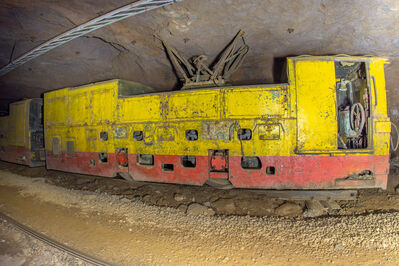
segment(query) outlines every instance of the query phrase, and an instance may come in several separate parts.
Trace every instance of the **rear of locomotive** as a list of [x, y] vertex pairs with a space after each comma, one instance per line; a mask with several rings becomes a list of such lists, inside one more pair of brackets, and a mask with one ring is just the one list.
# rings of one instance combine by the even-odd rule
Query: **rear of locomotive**
[[44, 124], [45, 132], [46, 164], [48, 169], [52, 169], [77, 173], [113, 177], [120, 171], [123, 175], [124, 167], [118, 165], [117, 161], [123, 160], [123, 154], [114, 142], [127, 133], [117, 130], [121, 127], [116, 126], [118, 117], [117, 98], [124, 94], [132, 94], [153, 91], [149, 87], [136, 83], [116, 79], [74, 87], [61, 89], [44, 94]]
[[42, 118], [42, 107], [43, 103], [41, 99], [28, 99], [10, 104], [10, 112], [9, 116], [3, 117], [0, 118], [0, 160], [27, 165], [31, 167], [43, 166], [45, 163], [44, 142]]

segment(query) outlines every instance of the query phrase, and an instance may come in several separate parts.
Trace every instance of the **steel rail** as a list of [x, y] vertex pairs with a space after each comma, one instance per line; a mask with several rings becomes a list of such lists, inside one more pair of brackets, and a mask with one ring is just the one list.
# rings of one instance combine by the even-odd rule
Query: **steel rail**
[[345, 190], [346, 189], [336, 190], [270, 190], [250, 189], [245, 190], [251, 192], [258, 194], [267, 195], [267, 196], [284, 200], [313, 200], [311, 199], [320, 200], [356, 200], [358, 195], [358, 190], [353, 189]]
[[53, 49], [72, 40], [98, 29], [132, 16], [164, 6], [169, 5], [175, 2], [184, 0], [140, 0], [109, 12], [65, 32], [53, 38], [38, 46], [18, 57], [0, 69], [0, 77], [21, 65]]
[[67, 253], [72, 256], [80, 259], [91, 264], [101, 266], [105, 266], [112, 265], [108, 263], [78, 251], [58, 242], [42, 234], [37, 232], [30, 228], [18, 222], [12, 218], [0, 212], [0, 218], [8, 222], [14, 226], [19, 230], [29, 235], [34, 238], [43, 242], [48, 245]]

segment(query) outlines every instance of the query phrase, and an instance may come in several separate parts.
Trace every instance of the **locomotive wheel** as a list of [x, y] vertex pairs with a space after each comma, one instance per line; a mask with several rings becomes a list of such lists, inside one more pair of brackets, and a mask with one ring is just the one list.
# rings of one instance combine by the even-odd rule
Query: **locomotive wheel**
[[118, 174], [124, 179], [130, 182], [133, 182], [134, 180], [132, 176], [127, 172], [119, 172]]
[[206, 181], [206, 185], [207, 184], [212, 187], [219, 189], [220, 189], [226, 190], [231, 189], [235, 187], [230, 183], [230, 181], [226, 179], [215, 178], [211, 178]]
[[351, 129], [355, 131], [357, 135], [360, 135], [362, 131], [366, 121], [365, 112], [363, 107], [361, 103], [354, 103], [356, 104], [352, 105], [350, 112], [350, 123]]

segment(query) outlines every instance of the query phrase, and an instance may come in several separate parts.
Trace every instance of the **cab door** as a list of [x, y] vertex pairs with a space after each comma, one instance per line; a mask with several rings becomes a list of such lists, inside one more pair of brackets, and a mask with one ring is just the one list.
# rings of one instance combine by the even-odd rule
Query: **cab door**
[[[385, 85], [384, 65], [388, 62], [382, 58], [371, 60], [369, 65], [370, 75], [371, 90], [370, 90], [372, 98], [371, 104], [373, 113], [372, 117], [373, 121], [372, 120], [373, 130], [374, 134], [372, 139], [373, 143], [374, 151], [376, 155], [389, 155], [390, 146], [390, 142], [391, 124], [390, 119], [387, 114], [387, 101]], [[389, 167], [387, 163], [384, 174], [388, 174]]]
[[324, 153], [336, 149], [337, 145], [337, 131], [336, 108], [335, 75], [335, 70], [334, 61], [308, 60], [299, 60], [295, 62], [296, 87], [297, 127], [297, 144], [296, 153]]

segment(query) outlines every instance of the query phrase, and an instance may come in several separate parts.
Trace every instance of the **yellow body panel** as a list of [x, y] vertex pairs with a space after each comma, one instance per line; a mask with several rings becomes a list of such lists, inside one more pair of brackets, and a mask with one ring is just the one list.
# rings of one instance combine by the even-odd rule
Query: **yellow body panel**
[[97, 89], [90, 91], [90, 97], [89, 95], [90, 105], [90, 111], [88, 112], [89, 118], [89, 122], [92, 124], [96, 124], [102, 122], [106, 124], [111, 123], [115, 121], [115, 114], [114, 109], [116, 97], [115, 92], [114, 94], [115, 90], [112, 86], [107, 88], [103, 88]]
[[271, 117], [282, 117], [285, 113], [287, 106], [286, 86], [266, 88], [268, 87], [259, 86], [254, 88], [234, 88], [225, 90], [224, 103], [226, 112], [225, 113], [225, 118], [230, 119]]
[[218, 90], [199, 90], [194, 94], [190, 91], [184, 91], [176, 93], [170, 94], [172, 93], [165, 94], [162, 103], [164, 106], [164, 111], [162, 119], [167, 121], [182, 120], [186, 119], [191, 120], [214, 120], [220, 118], [220, 107], [221, 95]]
[[90, 107], [88, 92], [84, 91], [77, 90], [73, 91], [70, 91], [68, 97], [67, 120], [71, 125], [79, 125], [90, 122], [89, 117], [91, 106]]
[[[142, 122], [153, 121], [159, 121], [161, 117], [161, 106], [160, 101], [161, 97], [158, 95], [148, 96], [140, 96], [129, 98], [123, 98], [118, 100], [118, 120], [122, 123]], [[135, 108], [129, 108], [129, 106], [135, 106]]]
[[50, 97], [49, 96], [45, 102], [44, 108], [48, 111], [46, 112], [45, 113], [45, 122], [46, 122], [48, 126], [61, 125], [66, 125], [68, 100], [65, 94], [64, 95], [65, 90], [60, 90], [49, 93]]

